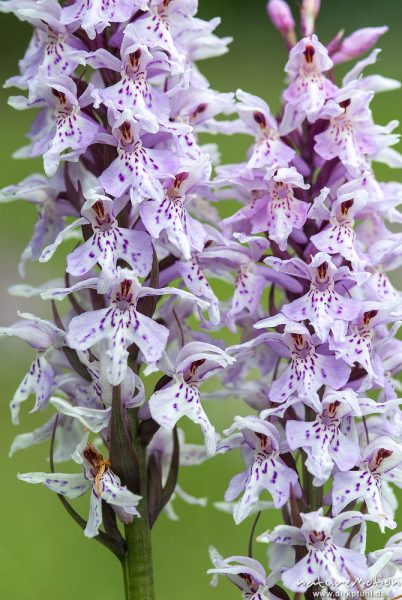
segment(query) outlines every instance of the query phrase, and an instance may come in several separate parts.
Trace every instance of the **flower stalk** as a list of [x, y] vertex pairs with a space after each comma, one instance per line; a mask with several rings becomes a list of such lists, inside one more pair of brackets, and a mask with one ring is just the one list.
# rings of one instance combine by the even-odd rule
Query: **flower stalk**
[[133, 522], [125, 525], [126, 553], [123, 564], [123, 569], [125, 580], [125, 586], [126, 600], [154, 600], [155, 596], [154, 589], [154, 581], [151, 536], [150, 516], [148, 510], [148, 470], [146, 456], [146, 448], [141, 441], [138, 432], [138, 417], [135, 409], [130, 412], [130, 427], [131, 437], [134, 441], [134, 449], [138, 462], [138, 473], [140, 485], [139, 491], [142, 498], [139, 504], [140, 519], [133, 520]]

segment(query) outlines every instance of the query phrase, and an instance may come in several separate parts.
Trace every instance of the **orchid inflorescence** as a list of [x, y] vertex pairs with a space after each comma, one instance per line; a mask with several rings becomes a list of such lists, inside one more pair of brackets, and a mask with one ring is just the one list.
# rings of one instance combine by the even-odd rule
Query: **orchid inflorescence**
[[[206, 22], [196, 17], [198, 0], [77, 0], [60, 5], [56, 0], [5, 0], [0, 8], [33, 25], [34, 33], [17, 75], [5, 83], [23, 91], [8, 102], [18, 110], [39, 109], [29, 133], [29, 145], [16, 152], [19, 158], [43, 156], [45, 175], [36, 174], [1, 191], [2, 202], [21, 198], [36, 205], [39, 214], [34, 233], [19, 262], [22, 276], [28, 261], [48, 262], [68, 240], [76, 245], [67, 255], [64, 277], [38, 287], [13, 285], [12, 293], [51, 301], [53, 321], [23, 313], [15, 324], [0, 329], [1, 334], [21, 338], [37, 352], [11, 403], [12, 421], [18, 425], [21, 404], [34, 395], [33, 412], [51, 407], [52, 413], [45, 425], [15, 438], [10, 453], [49, 440], [51, 473], [20, 473], [21, 481], [40, 483], [58, 494], [65, 508], [86, 533], [108, 547], [124, 565], [126, 598], [153, 599], [150, 530], [162, 510], [176, 519], [172, 500], [177, 496], [190, 503], [203, 505], [206, 500], [190, 496], [177, 482], [179, 466], [199, 464], [218, 454], [241, 450], [246, 469], [232, 478], [220, 508], [232, 514], [236, 524], [253, 515], [249, 555], [224, 558], [211, 547], [213, 585], [224, 574], [248, 600], [310, 598], [320, 589], [329, 597], [397, 597], [402, 587], [402, 534], [394, 534], [382, 549], [366, 554], [366, 527], [370, 521], [383, 532], [396, 528], [394, 486], [402, 487], [402, 416], [397, 395], [402, 345], [396, 336], [402, 319], [401, 296], [387, 275], [401, 265], [402, 239], [386, 224], [401, 223], [402, 183], [376, 181], [372, 162], [402, 168], [402, 156], [391, 147], [399, 140], [395, 120], [386, 125], [375, 125], [369, 104], [376, 93], [400, 87], [396, 80], [364, 73], [376, 60], [379, 50], [371, 50], [386, 27], [361, 29], [344, 38], [341, 32], [325, 47], [313, 31], [321, 2], [305, 0], [301, 3], [301, 38], [298, 42], [292, 13], [284, 0], [269, 0], [268, 14], [288, 45], [287, 84], [278, 118], [274, 118], [264, 100], [240, 90], [233, 94], [213, 91], [195, 63], [225, 53], [230, 39], [215, 36], [219, 18]], [[201, 405], [203, 381], [214, 378], [204, 399], [242, 398], [248, 409], [220, 436]], [[199, 134], [249, 134], [253, 140], [245, 163], [218, 166], [219, 155], [214, 144], [200, 144]], [[252, 555], [252, 541], [260, 515], [273, 508], [281, 511], [285, 523], [257, 537], [268, 544], [269, 573]], [[201, 427], [204, 445], [188, 444], [177, 424], [183, 415]], [[89, 519], [82, 518], [69, 501], [90, 491]], [[369, 52], [339, 82], [335, 78], [333, 67]], [[73, 473], [55, 472], [55, 464], [72, 459], [81, 466]], [[229, 201], [239, 202], [232, 214], [221, 220], [217, 207]], [[230, 297], [222, 301], [219, 280], [231, 285]]]

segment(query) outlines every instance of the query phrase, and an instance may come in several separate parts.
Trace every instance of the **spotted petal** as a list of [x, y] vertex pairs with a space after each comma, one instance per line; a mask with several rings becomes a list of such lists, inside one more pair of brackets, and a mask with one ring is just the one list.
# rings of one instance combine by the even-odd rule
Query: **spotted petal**
[[263, 490], [268, 490], [272, 496], [275, 508], [280, 508], [289, 500], [291, 485], [296, 489], [298, 486], [298, 478], [297, 474], [283, 463], [281, 459], [270, 457], [257, 457], [249, 469], [243, 495], [241, 499], [235, 507], [233, 513], [235, 522], [240, 523], [249, 515]]
[[38, 472], [31, 472], [33, 473], [18, 474], [18, 479], [31, 484], [41, 483], [50, 490], [58, 494], [71, 498], [75, 498], [81, 496], [91, 487], [91, 483], [85, 479], [83, 474], [76, 474], [54, 473], [50, 474]]
[[325, 252], [331, 255], [338, 254], [338, 253], [354, 265], [355, 270], [361, 269], [364, 263], [357, 250], [356, 239], [356, 233], [353, 228], [353, 226], [349, 226], [342, 224], [332, 224], [317, 234], [311, 237], [312, 242], [318, 250]]
[[183, 71], [184, 65], [184, 55], [178, 51], [172, 36], [169, 25], [169, 21], [157, 12], [149, 12], [131, 24], [130, 31], [134, 37], [149, 48], [157, 48], [166, 52], [170, 62], [172, 70], [172, 74], [176, 74]]
[[51, 392], [54, 376], [53, 368], [49, 363], [44, 356], [38, 356], [31, 365], [30, 369], [26, 375], [15, 393], [10, 405], [12, 420], [14, 424], [19, 424], [19, 414], [20, 404], [26, 400], [33, 393], [36, 397], [34, 408], [32, 410], [33, 412], [45, 406], [49, 399]]
[[67, 271], [74, 276], [82, 276], [91, 270], [93, 266], [97, 263], [104, 269], [113, 271], [119, 258], [124, 259], [139, 276], [145, 276], [149, 273], [152, 263], [152, 248], [151, 241], [148, 235], [144, 232], [115, 227], [111, 227], [108, 231], [96, 231], [93, 236], [68, 255], [67, 260]]
[[357, 500], [363, 499], [367, 508], [367, 512], [375, 517], [378, 522], [381, 529], [384, 532], [385, 527], [395, 528], [396, 524], [392, 517], [392, 513], [383, 496], [383, 487], [381, 477], [377, 476], [367, 469], [365, 470], [351, 471], [343, 473], [336, 473], [333, 485], [333, 511], [334, 515], [338, 515], [347, 505]]
[[121, 23], [129, 20], [135, 10], [139, 9], [143, 10], [147, 10], [147, 2], [143, 0], [77, 0], [73, 4], [63, 7], [61, 15], [61, 23], [65, 24], [78, 23], [86, 32], [91, 40], [95, 38], [97, 33], [102, 33], [104, 29], [112, 23]]
[[192, 257], [189, 261], [180, 261], [178, 267], [179, 272], [188, 290], [196, 296], [204, 299], [210, 302], [209, 317], [213, 324], [218, 324], [220, 320], [219, 302], [196, 258]]
[[322, 485], [331, 475], [335, 462], [342, 471], [346, 471], [352, 468], [358, 463], [360, 456], [359, 446], [343, 435], [339, 428], [335, 423], [330, 423], [327, 428], [322, 419], [318, 418], [312, 423], [308, 423], [296, 421], [288, 421], [286, 425], [286, 434], [290, 449], [304, 448], [308, 456], [306, 463], [307, 468], [317, 479], [316, 485]]
[[107, 469], [100, 482], [101, 495], [101, 499], [112, 505], [123, 522], [127, 523], [131, 522], [134, 516], [140, 517], [140, 515], [136, 507], [141, 499], [141, 497], [134, 494], [121, 484], [119, 477], [113, 473], [110, 469]]
[[166, 231], [168, 238], [182, 253], [183, 257], [187, 260], [191, 258], [191, 250], [201, 251], [205, 244], [207, 238], [207, 234], [203, 226], [189, 215], [181, 202], [176, 202], [165, 196], [161, 203], [153, 201], [149, 201], [141, 204], [140, 211], [141, 217], [146, 228], [153, 237], [159, 238], [161, 231]]
[[99, 497], [96, 491], [93, 486], [90, 498], [90, 504], [89, 513], [88, 517], [87, 524], [84, 530], [84, 535], [90, 538], [95, 537], [99, 532], [99, 528], [102, 522], [102, 500], [100, 496]]
[[283, 402], [297, 391], [300, 397], [309, 401], [317, 406], [317, 411], [321, 407], [317, 392], [321, 385], [329, 385], [335, 389], [339, 389], [345, 385], [349, 378], [350, 370], [346, 363], [341, 360], [337, 360], [334, 356], [328, 356], [315, 353], [312, 355], [308, 355], [304, 358], [293, 359], [290, 364], [280, 377], [272, 383], [269, 394], [270, 399], [275, 402]]
[[330, 550], [317, 548], [311, 549], [307, 555], [293, 567], [284, 572], [282, 576], [282, 581], [291, 591], [298, 592], [304, 592], [315, 582], [319, 580], [329, 582], [329, 587], [341, 591], [350, 591], [350, 582], [351, 578], [364, 581], [367, 576], [367, 566], [365, 556], [347, 548], [340, 548], [332, 546]]
[[322, 341], [326, 341], [331, 330], [336, 320], [340, 320], [349, 322], [356, 318], [361, 310], [361, 302], [350, 298], [346, 298], [337, 293], [333, 290], [328, 288], [321, 290], [312, 287], [306, 295], [299, 298], [290, 303], [283, 306], [282, 311], [288, 319], [298, 322], [308, 319], [314, 328], [315, 332]]
[[161, 111], [161, 107], [165, 104], [163, 95], [158, 95], [157, 91], [153, 90], [146, 78], [146, 74], [142, 71], [134, 78], [123, 72], [121, 80], [117, 83], [107, 88], [94, 91], [95, 103], [95, 107], [99, 106], [100, 102], [115, 112], [117, 118], [119, 111], [127, 110], [132, 111], [133, 118], [138, 121], [143, 129], [151, 133], [157, 133], [160, 121], [169, 119], [165, 111]]
[[[86, 151], [88, 147], [94, 140], [99, 130], [99, 125], [93, 121], [87, 116], [77, 112], [58, 117], [54, 131], [50, 134], [47, 146], [43, 155], [45, 172], [49, 176], [54, 175], [56, 171], [61, 159], [78, 156]], [[34, 145], [33, 150], [33, 155], [42, 154], [42, 149]], [[71, 152], [66, 153], [67, 149]]]
[[163, 190], [160, 179], [170, 176], [175, 168], [176, 162], [173, 158], [167, 161], [165, 153], [159, 150], [144, 148], [140, 142], [137, 143], [132, 151], [122, 149], [118, 148], [118, 156], [102, 174], [99, 178], [100, 183], [106, 192], [116, 197], [120, 197], [129, 189], [133, 203], [138, 204], [149, 198], [162, 201], [163, 197]]
[[194, 385], [190, 385], [185, 382], [182, 376], [175, 376], [175, 380], [174, 384], [156, 392], [152, 395], [149, 401], [150, 410], [153, 417], [161, 426], [169, 429], [173, 429], [177, 422], [182, 416], [186, 416], [195, 423], [199, 424], [204, 434], [207, 450], [209, 454], [214, 454], [216, 447], [216, 438], [215, 430], [209, 421], [201, 405], [199, 391]]
[[227, 314], [227, 318], [231, 322], [243, 313], [248, 312], [252, 314], [256, 313], [262, 294], [267, 282], [265, 278], [260, 273], [254, 272], [251, 268], [240, 271], [237, 277], [231, 307]]
[[128, 346], [133, 343], [137, 344], [144, 355], [146, 362], [155, 363], [161, 356], [167, 341], [169, 331], [163, 326], [133, 309], [121, 310], [117, 307], [112, 305], [111, 307], [92, 312], [88, 312], [73, 318], [69, 325], [68, 338], [71, 347], [82, 350], [88, 349], [101, 340], [105, 339], [107, 361], [106, 368], [106, 374], [109, 381], [114, 385], [118, 385], [122, 380], [127, 368]]

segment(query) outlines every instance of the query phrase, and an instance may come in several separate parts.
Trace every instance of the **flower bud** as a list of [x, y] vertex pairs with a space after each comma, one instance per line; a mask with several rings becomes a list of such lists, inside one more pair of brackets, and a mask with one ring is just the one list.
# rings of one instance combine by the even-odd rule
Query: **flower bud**
[[268, 15], [276, 29], [283, 35], [288, 46], [288, 47], [292, 47], [296, 44], [295, 29], [295, 22], [289, 6], [285, 0], [269, 0], [267, 7], [267, 11]]
[[314, 32], [315, 20], [317, 16], [320, 9], [321, 0], [303, 0], [301, 8], [301, 30], [303, 37], [311, 36]]
[[327, 45], [328, 54], [331, 56], [336, 53], [339, 49], [341, 45], [343, 36], [344, 35], [344, 31], [342, 28]]
[[360, 29], [355, 31], [351, 35], [344, 39], [337, 52], [332, 57], [335, 64], [345, 62], [363, 54], [369, 50], [373, 46], [374, 46], [380, 36], [384, 34], [388, 29], [387, 25], [382, 27], [369, 27]]

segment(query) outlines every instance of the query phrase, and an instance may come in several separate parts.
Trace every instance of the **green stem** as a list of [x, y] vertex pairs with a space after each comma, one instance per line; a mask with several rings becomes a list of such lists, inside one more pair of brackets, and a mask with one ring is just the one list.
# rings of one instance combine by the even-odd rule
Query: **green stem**
[[155, 600], [154, 587], [150, 525], [149, 525], [148, 502], [148, 485], [146, 453], [146, 449], [139, 440], [137, 424], [137, 411], [131, 411], [131, 430], [133, 445], [137, 455], [140, 481], [140, 493], [142, 497], [138, 507], [141, 518], [134, 518], [132, 523], [125, 526], [127, 552], [123, 565], [123, 570], [125, 585], [126, 600]]
[[123, 573], [123, 579], [124, 585], [125, 597], [127, 600], [128, 596], [128, 592], [127, 577], [127, 573], [126, 562], [127, 561], [123, 560], [121, 562]]
[[[303, 470], [303, 486], [306, 493], [309, 505], [312, 511], [316, 511], [323, 506], [323, 486], [316, 487], [313, 483], [313, 476], [308, 470], [304, 463]], [[304, 460], [306, 460], [307, 456], [303, 450]]]

